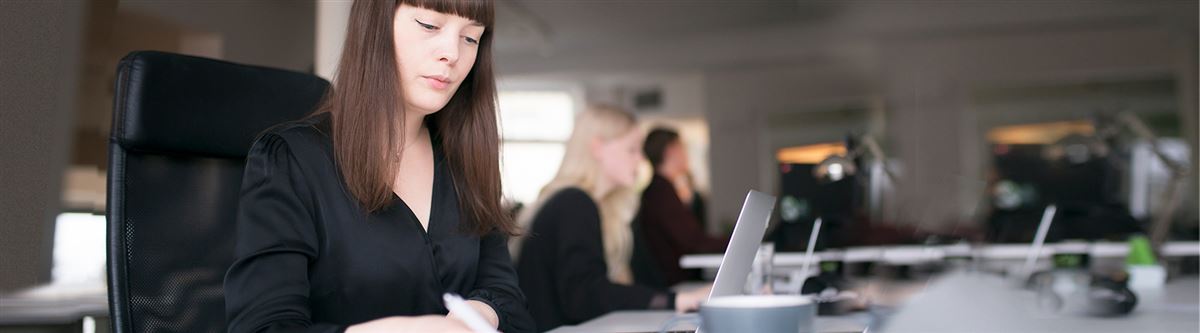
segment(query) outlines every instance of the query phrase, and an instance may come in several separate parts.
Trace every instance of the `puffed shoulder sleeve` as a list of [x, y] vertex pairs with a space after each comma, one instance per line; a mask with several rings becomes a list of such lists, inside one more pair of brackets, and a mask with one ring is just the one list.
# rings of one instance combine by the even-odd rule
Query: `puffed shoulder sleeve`
[[341, 325], [312, 322], [308, 299], [309, 291], [308, 268], [317, 257], [320, 236], [312, 214], [313, 204], [310, 189], [300, 174], [300, 165], [285, 139], [277, 134], [268, 132], [257, 139], [249, 152], [244, 171], [235, 232], [235, 260], [226, 275], [224, 285], [227, 324], [228, 332], [340, 332], [346, 330]]

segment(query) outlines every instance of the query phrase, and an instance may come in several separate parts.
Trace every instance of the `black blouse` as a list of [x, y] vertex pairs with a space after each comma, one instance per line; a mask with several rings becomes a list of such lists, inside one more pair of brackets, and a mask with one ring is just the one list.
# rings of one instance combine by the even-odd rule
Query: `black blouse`
[[549, 330], [562, 325], [574, 325], [616, 310], [653, 309], [668, 309], [674, 306], [674, 295], [668, 292], [638, 285], [623, 285], [609, 281], [601, 234], [601, 220], [598, 206], [586, 192], [576, 188], [568, 188], [554, 194], [542, 204], [529, 226], [527, 239], [522, 243], [517, 268], [521, 278], [521, 286], [529, 298], [529, 307], [534, 316], [539, 331]]
[[260, 136], [250, 149], [245, 169], [237, 221], [235, 260], [224, 279], [228, 332], [341, 332], [347, 326], [388, 316], [407, 316], [448, 313], [442, 302], [442, 294], [449, 291], [490, 305], [498, 314], [501, 331], [510, 332], [532, 331], [534, 327], [510, 260], [505, 236], [495, 232], [482, 237], [463, 232], [455, 188], [436, 135], [434, 140], [435, 162], [432, 201], [427, 232], [404, 202], [396, 197], [388, 207], [367, 215], [345, 187], [334, 161], [327, 114], [277, 126]]

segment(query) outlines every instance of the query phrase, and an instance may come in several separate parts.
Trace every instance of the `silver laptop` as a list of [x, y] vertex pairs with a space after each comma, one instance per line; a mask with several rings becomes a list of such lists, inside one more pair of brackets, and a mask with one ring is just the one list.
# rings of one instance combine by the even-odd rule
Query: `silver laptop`
[[[756, 254], [763, 237], [776, 200], [773, 196], [751, 190], [747, 195], [729, 243], [725, 252], [709, 297], [716, 297], [742, 294]], [[575, 327], [563, 326], [550, 332], [590, 332], [595, 331], [646, 332], [658, 332], [658, 327], [676, 315], [671, 311], [648, 312], [642, 311], [614, 312]], [[701, 332], [701, 329], [668, 330], [672, 333], [682, 333]]]
[[716, 297], [742, 294], [755, 257], [763, 238], [776, 201], [776, 197], [752, 190], [747, 195], [730, 240], [717, 273], [709, 298]]

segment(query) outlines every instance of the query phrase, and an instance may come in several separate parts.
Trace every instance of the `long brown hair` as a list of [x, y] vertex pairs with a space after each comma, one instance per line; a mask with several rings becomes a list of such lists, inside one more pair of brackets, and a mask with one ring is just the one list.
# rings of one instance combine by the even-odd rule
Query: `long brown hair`
[[331, 113], [332, 139], [336, 161], [348, 191], [367, 212], [376, 212], [393, 201], [392, 180], [397, 171], [399, 152], [402, 148], [404, 109], [393, 35], [393, 23], [396, 10], [402, 3], [467, 18], [485, 25], [485, 33], [480, 37], [475, 64], [454, 95], [440, 111], [426, 117], [426, 123], [436, 135], [434, 141], [439, 142], [451, 172], [464, 221], [470, 221], [469, 231], [481, 235], [495, 230], [510, 235], [516, 234], [517, 228], [501, 206], [501, 184], [499, 170], [499, 137], [496, 114], [496, 88], [492, 60], [492, 37], [494, 29], [494, 8], [491, 0], [358, 0], [352, 5], [346, 39], [332, 87], [315, 114]]

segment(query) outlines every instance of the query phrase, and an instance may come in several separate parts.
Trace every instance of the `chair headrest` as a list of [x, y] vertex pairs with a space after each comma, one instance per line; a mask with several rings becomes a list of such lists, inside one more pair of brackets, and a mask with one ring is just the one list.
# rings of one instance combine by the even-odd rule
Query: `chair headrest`
[[112, 140], [126, 150], [148, 152], [225, 157], [244, 157], [256, 136], [272, 125], [301, 118], [313, 110], [329, 86], [327, 81], [314, 75], [264, 67], [244, 65], [204, 58], [153, 51], [137, 51], [126, 56], [119, 65], [114, 102]]

